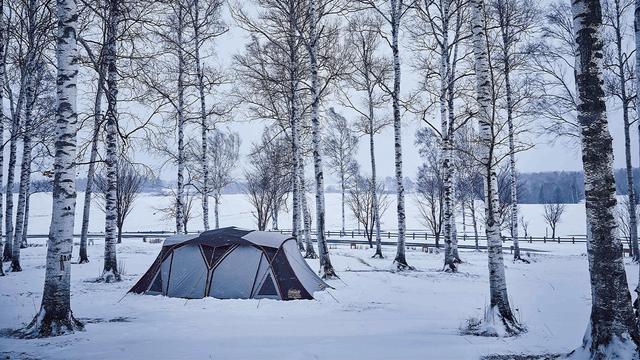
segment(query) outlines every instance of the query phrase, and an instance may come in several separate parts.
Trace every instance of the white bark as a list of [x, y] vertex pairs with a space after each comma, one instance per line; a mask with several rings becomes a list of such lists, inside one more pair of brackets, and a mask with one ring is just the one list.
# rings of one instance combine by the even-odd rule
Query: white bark
[[31, 151], [32, 143], [31, 138], [32, 112], [36, 99], [35, 79], [36, 65], [36, 55], [38, 51], [35, 38], [37, 35], [36, 22], [37, 2], [34, 0], [29, 0], [27, 10], [27, 55], [25, 77], [25, 85], [24, 122], [22, 125], [22, 134], [23, 146], [17, 209], [15, 231], [13, 235], [13, 239], [7, 237], [7, 241], [13, 240], [11, 262], [11, 271], [17, 272], [22, 271], [20, 263], [20, 252], [22, 236], [22, 228], [24, 220], [24, 209], [26, 202], [26, 196], [28, 189], [31, 170]]
[[[474, 50], [478, 112], [477, 116], [480, 130], [481, 148], [480, 158], [483, 170], [485, 206], [485, 220], [489, 268], [490, 300], [489, 308], [486, 312], [487, 316], [484, 320], [489, 325], [495, 324], [496, 320], [501, 321], [506, 332], [511, 335], [520, 333], [525, 330], [518, 322], [510, 307], [507, 290], [502, 249], [502, 243], [498, 218], [499, 201], [497, 188], [498, 186], [495, 162], [495, 126], [491, 113], [491, 85], [486, 35], [486, 24], [483, 0], [472, 0], [472, 16], [473, 46]], [[494, 330], [488, 330], [484, 335], [494, 336], [499, 334]]]
[[116, 244], [117, 240], [117, 144], [118, 123], [117, 104], [117, 70], [116, 59], [117, 43], [116, 45], [118, 23], [120, 16], [120, 0], [109, 0], [109, 14], [107, 25], [105, 60], [107, 67], [107, 91], [106, 132], [106, 156], [105, 161], [107, 188], [105, 192], [105, 238], [104, 265], [101, 280], [105, 282], [113, 282], [121, 279], [117, 266]]
[[613, 213], [616, 205], [613, 171], [613, 156], [612, 139], [608, 129], [603, 81], [603, 51], [604, 45], [602, 23], [602, 12], [600, 0], [573, 0], [572, 5], [574, 31], [579, 54], [576, 58], [575, 74], [578, 97], [577, 101], [578, 119], [581, 128], [582, 156], [585, 181], [585, 203], [587, 223], [587, 243], [592, 300], [591, 317], [583, 342], [582, 350], [589, 359], [633, 359], [640, 351], [640, 332], [633, 311], [624, 265], [621, 240], [616, 233], [616, 221]]
[[[635, 54], [635, 84], [636, 94], [635, 103], [636, 109], [640, 109], [640, 96], [637, 95], [640, 94], [640, 0], [635, 0], [634, 18], [635, 40], [636, 49]], [[640, 111], [636, 111], [636, 120], [638, 123], [638, 130], [640, 133]], [[635, 290], [640, 299], [640, 275], [639, 280]], [[636, 300], [638, 301], [638, 308], [637, 310], [640, 314], [640, 300]]]
[[71, 269], [70, 262], [72, 254], [75, 206], [76, 144], [77, 121], [76, 104], [77, 93], [76, 78], [78, 72], [76, 36], [77, 8], [74, 0], [57, 0], [58, 25], [56, 54], [57, 58], [57, 87], [58, 101], [57, 105], [54, 177], [52, 217], [47, 250], [45, 281], [41, 307], [39, 312], [29, 326], [24, 330], [25, 336], [36, 337], [59, 335], [83, 329], [83, 325], [73, 317], [70, 304], [70, 283]]
[[309, 0], [309, 15], [310, 37], [309, 52], [311, 76], [311, 100], [312, 98], [311, 111], [312, 135], [314, 168], [316, 189], [315, 193], [316, 201], [316, 233], [321, 272], [324, 279], [335, 277], [336, 274], [331, 263], [325, 236], [325, 206], [324, 187], [323, 168], [321, 150], [321, 131], [319, 119], [319, 103], [320, 99], [317, 54], [320, 37], [317, 31], [318, 13], [316, 0]]
[[405, 239], [406, 225], [405, 202], [403, 178], [402, 146], [401, 129], [400, 99], [401, 69], [399, 51], [399, 36], [402, 6], [403, 1], [399, 0], [390, 0], [391, 12], [391, 22], [392, 38], [391, 47], [393, 55], [393, 61], [394, 81], [392, 94], [393, 110], [394, 140], [395, 173], [396, 179], [397, 205], [398, 232], [397, 243], [397, 249], [394, 261], [399, 269], [404, 269], [411, 268], [406, 261], [406, 252]]
[[[379, 201], [377, 191], [376, 164], [375, 154], [374, 129], [374, 109], [372, 89], [372, 86], [367, 86], [368, 90], [369, 121], [369, 142], [371, 166], [372, 200], [373, 219], [375, 223], [376, 252], [372, 257], [384, 258], [382, 251], [381, 231]], [[369, 72], [367, 72], [367, 82], [369, 85]]]
[[89, 162], [89, 167], [87, 171], [87, 177], [84, 200], [79, 255], [78, 264], [89, 263], [87, 251], [87, 245], [91, 206], [98, 151], [98, 146], [100, 131], [102, 124], [102, 98], [104, 90], [104, 67], [102, 63], [98, 66], [98, 73], [97, 89], [94, 104], [94, 125]]
[[175, 30], [177, 34], [176, 49], [178, 64], [177, 93], [177, 120], [178, 134], [177, 176], [176, 209], [176, 233], [185, 233], [184, 220], [184, 185], [185, 155], [184, 139], [185, 113], [184, 92], [185, 88], [184, 79], [185, 66], [183, 37], [184, 19], [183, 7], [182, 3], [178, 3], [177, 26]]
[[299, 62], [296, 44], [298, 40], [297, 27], [296, 29], [295, 7], [293, 2], [289, 2], [289, 7], [288, 11], [289, 15], [289, 27], [287, 37], [287, 43], [289, 54], [289, 72], [288, 77], [289, 86], [288, 90], [289, 112], [289, 119], [291, 131], [291, 145], [293, 157], [292, 195], [293, 199], [292, 210], [292, 236], [295, 238], [300, 250], [304, 251], [304, 246], [300, 232], [301, 213], [300, 200], [300, 177], [299, 177], [302, 159], [300, 144], [300, 123], [301, 119], [298, 107], [299, 75], [298, 62]]
[[[204, 81], [204, 71], [200, 55], [200, 45], [201, 41], [200, 37], [199, 14], [199, 0], [196, 0], [193, 5], [194, 11], [194, 24], [193, 28], [194, 32], [194, 60], [196, 64], [196, 70], [197, 84], [200, 107], [201, 147], [201, 156], [202, 186], [202, 202], [203, 226], [205, 231], [209, 229], [209, 178], [208, 155], [207, 143], [208, 133], [208, 129], [206, 109], [206, 99]], [[218, 208], [219, 204], [219, 197], [215, 199], [215, 214], [216, 228], [219, 228]]]
[[448, 105], [447, 96], [450, 78], [449, 59], [449, 43], [448, 39], [449, 19], [449, 7], [450, 5], [448, 0], [443, 0], [440, 2], [442, 10], [442, 38], [440, 48], [440, 95], [439, 104], [440, 108], [442, 157], [443, 190], [444, 198], [442, 211], [443, 215], [445, 248], [444, 255], [444, 266], [455, 272], [457, 269], [453, 252], [453, 225], [454, 220], [453, 209], [453, 187], [452, 136], [450, 120], [453, 120], [452, 114], [448, 114]]
[[[6, 33], [5, 34], [4, 14], [0, 14], [0, 89], [4, 89], [4, 81], [6, 68], [5, 55], [5, 50], [4, 46]], [[2, 200], [3, 193], [0, 191], [0, 276], [4, 276], [3, 256], [5, 239], [2, 235], [3, 198]], [[3, 185], [4, 165], [4, 145], [0, 146], [0, 189]], [[4, 91], [0, 91], [0, 118], [4, 120]], [[4, 121], [0, 121], [0, 141], [4, 144]], [[4, 9], [4, 0], [0, 0], [0, 9]]]
[[300, 169], [302, 174], [299, 175], [301, 188], [300, 189], [301, 198], [300, 199], [300, 206], [302, 207], [303, 223], [303, 229], [305, 248], [305, 253], [304, 257], [310, 259], [316, 259], [319, 257], [315, 251], [311, 237], [310, 230], [311, 232], [311, 216], [307, 201], [306, 194], [306, 186], [304, 178], [302, 176], [304, 173], [304, 166]]

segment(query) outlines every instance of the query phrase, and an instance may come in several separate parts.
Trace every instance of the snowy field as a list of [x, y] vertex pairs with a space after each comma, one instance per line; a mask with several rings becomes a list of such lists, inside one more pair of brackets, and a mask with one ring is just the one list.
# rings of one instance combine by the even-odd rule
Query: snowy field
[[[529, 331], [520, 337], [501, 339], [459, 335], [459, 328], [469, 317], [480, 316], [488, 298], [488, 277], [485, 253], [462, 252], [464, 263], [457, 274], [441, 273], [442, 255], [408, 250], [408, 260], [418, 270], [393, 274], [390, 259], [373, 260], [369, 249], [332, 248], [332, 258], [341, 279], [329, 282], [336, 289], [316, 294], [316, 300], [283, 302], [271, 300], [219, 300], [211, 298], [191, 300], [145, 295], [127, 295], [128, 290], [154, 260], [162, 245], [127, 239], [118, 249], [118, 255], [125, 272], [124, 281], [116, 284], [92, 283], [101, 271], [102, 242], [89, 247], [90, 263], [72, 267], [72, 306], [75, 316], [85, 320], [86, 331], [63, 337], [34, 340], [0, 338], [0, 354], [15, 359], [362, 359], [477, 359], [486, 354], [518, 354], [565, 353], [579, 345], [586, 327], [590, 306], [590, 295], [586, 257], [582, 255], [531, 254], [532, 264], [506, 262], [508, 283], [512, 304]], [[22, 256], [24, 272], [0, 279], [0, 328], [16, 329], [30, 321], [40, 303], [44, 272], [45, 246], [25, 249]], [[628, 264], [627, 271], [631, 285], [637, 283], [637, 265]], [[385, 248], [386, 255], [393, 256], [393, 248]], [[311, 261], [312, 268], [318, 269], [318, 262]]]
[[[162, 212], [158, 210], [170, 206], [172, 198], [156, 194], [144, 193], [136, 200], [134, 207], [125, 224], [124, 231], [175, 231], [175, 221], [164, 217]], [[252, 214], [252, 208], [245, 194], [229, 194], [223, 196], [220, 211], [220, 226], [234, 226], [251, 229], [257, 225]], [[38, 193], [31, 196], [32, 206], [29, 227], [29, 232], [33, 234], [47, 234], [50, 222], [51, 206], [51, 193]], [[580, 204], [567, 204], [565, 211], [557, 230], [557, 236], [585, 235], [584, 203]], [[543, 218], [543, 205], [535, 204], [522, 204], [519, 211], [529, 223], [529, 236], [544, 236], [546, 232], [551, 233]], [[340, 211], [340, 193], [326, 193], [327, 220], [327, 230], [339, 230], [341, 226]], [[407, 229], [424, 231], [425, 227], [415, 202], [415, 194], [407, 194], [406, 205], [406, 213]], [[389, 206], [381, 218], [382, 228], [394, 231], [397, 227], [397, 219], [395, 211], [395, 194], [388, 194]], [[97, 205], [99, 201], [94, 201], [90, 224], [90, 232], [104, 232], [104, 214]], [[189, 231], [202, 230], [201, 204], [196, 198], [193, 203], [193, 218], [189, 224]], [[285, 209], [280, 213], [279, 220], [280, 228], [291, 229], [291, 215]], [[76, 216], [76, 233], [80, 233], [82, 216], [81, 217], [84, 194], [78, 193], [77, 203], [80, 216]], [[356, 229], [357, 225], [347, 205], [346, 210], [347, 229]], [[310, 212], [314, 211], [313, 193], [306, 194], [310, 205]], [[467, 217], [466, 233], [472, 235], [471, 219]], [[458, 213], [458, 235], [462, 234], [462, 217]], [[210, 222], [213, 226], [213, 200], [211, 200]], [[482, 204], [478, 203], [478, 218], [482, 212]], [[479, 231], [484, 231], [479, 220]]]
[[[393, 247], [384, 248], [387, 259], [371, 259], [371, 249], [331, 248], [332, 259], [341, 279], [329, 282], [335, 289], [316, 293], [316, 300], [283, 302], [271, 300], [221, 300], [210, 298], [191, 300], [145, 295], [126, 295], [128, 291], [154, 260], [161, 248], [160, 244], [143, 243], [140, 239], [126, 239], [118, 248], [118, 258], [124, 274], [122, 282], [115, 284], [93, 283], [102, 271], [103, 242], [99, 240], [89, 248], [90, 264], [72, 266], [72, 308], [76, 316], [85, 322], [87, 331], [57, 338], [26, 340], [0, 337], [0, 358], [19, 359], [387, 359], [476, 359], [493, 354], [549, 354], [566, 353], [579, 345], [586, 328], [590, 309], [590, 290], [584, 244], [522, 244], [524, 248], [542, 250], [546, 252], [523, 251], [532, 264], [512, 263], [506, 253], [506, 273], [512, 305], [529, 331], [522, 336], [504, 339], [461, 336], [458, 331], [468, 318], [481, 316], [488, 299], [488, 275], [486, 253], [467, 251], [461, 253], [464, 263], [457, 274], [442, 273], [442, 254], [428, 254], [416, 249], [408, 249], [407, 260], [418, 270], [399, 273], [392, 272]], [[46, 246], [35, 246], [22, 250], [23, 271], [0, 278], [0, 329], [17, 329], [31, 321], [40, 304], [44, 277]], [[167, 197], [146, 194], [141, 196], [126, 226], [126, 231], [172, 230], [174, 224], [153, 210], [170, 203]], [[243, 195], [227, 195], [223, 200], [221, 225], [254, 228], [249, 205]], [[49, 194], [36, 194], [32, 199], [31, 233], [47, 233], [51, 203]], [[561, 235], [584, 234], [583, 204], [569, 205], [559, 231]], [[531, 235], [544, 235], [541, 205], [523, 205], [523, 213], [531, 222]], [[329, 229], [337, 229], [339, 225], [339, 194], [328, 194]], [[415, 207], [409, 205], [408, 224], [409, 229], [422, 229]], [[102, 231], [103, 215], [97, 207], [93, 213], [91, 231]], [[638, 280], [638, 265], [627, 263], [628, 282], [633, 288]], [[384, 217], [385, 228], [394, 228], [393, 203]], [[289, 215], [282, 213], [281, 227], [289, 227]], [[201, 218], [194, 218], [191, 231], [200, 229]], [[312, 269], [318, 269], [318, 261], [309, 261]], [[36, 244], [44, 245], [44, 240], [34, 240]], [[347, 227], [356, 227], [350, 220]], [[74, 260], [78, 249], [74, 246]]]

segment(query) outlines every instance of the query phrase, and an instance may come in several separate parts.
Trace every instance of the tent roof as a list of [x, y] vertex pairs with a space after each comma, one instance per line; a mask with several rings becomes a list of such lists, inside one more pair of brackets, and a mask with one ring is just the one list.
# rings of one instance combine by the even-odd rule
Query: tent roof
[[177, 234], [167, 238], [163, 243], [163, 247], [172, 246], [189, 242], [214, 246], [233, 245], [238, 244], [264, 246], [264, 247], [279, 248], [286, 241], [293, 238], [282, 234], [273, 232], [245, 230], [234, 227], [227, 227], [203, 232], [199, 234]]

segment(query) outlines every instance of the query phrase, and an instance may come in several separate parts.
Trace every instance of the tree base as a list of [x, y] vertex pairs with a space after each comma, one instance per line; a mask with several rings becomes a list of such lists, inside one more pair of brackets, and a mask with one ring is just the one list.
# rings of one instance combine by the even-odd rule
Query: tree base
[[13, 261], [12, 259], [10, 271], [13, 272], [21, 272], [22, 270], [20, 263], [17, 261]]
[[394, 263], [396, 266], [397, 271], [404, 271], [411, 270], [415, 270], [415, 267], [409, 265], [406, 261], [407, 260], [400, 260], [396, 258], [394, 261]]
[[621, 337], [616, 336], [612, 336], [607, 344], [593, 344], [590, 327], [588, 328], [582, 346], [568, 354], [566, 359], [583, 360], [581, 359], [600, 360], [618, 359], [623, 360], [640, 360], [640, 346], [633, 341], [630, 334], [625, 334]]
[[96, 282], [100, 283], [102, 282], [107, 283], [111, 283], [118, 282], [122, 280], [120, 274], [111, 270], [109, 271], [104, 271], [102, 275], [98, 278], [97, 277]]
[[78, 264], [84, 264], [89, 263], [89, 259], [87, 258], [80, 258], [77, 263]]
[[458, 272], [458, 269], [455, 261], [451, 261], [449, 262], [445, 262], [442, 271], [451, 273], [455, 273]]
[[508, 337], [517, 336], [527, 331], [526, 327], [518, 322], [515, 318], [506, 318], [501, 314], [496, 306], [492, 307], [486, 307], [483, 319], [475, 318], [468, 319], [466, 325], [461, 329], [461, 333], [465, 335], [469, 335], [489, 337]]
[[319, 258], [315, 252], [315, 251], [312, 252], [306, 251], [304, 257], [306, 259], [317, 259]]
[[519, 261], [523, 263], [530, 264], [530, 261], [519, 256], [515, 257], [515, 255], [513, 260], [514, 262]]
[[383, 254], [382, 253], [377, 251], [373, 256], [370, 257], [372, 258], [383, 259], [385, 258]]
[[67, 312], [62, 318], [54, 317], [50, 315], [41, 307], [40, 311], [26, 328], [18, 331], [18, 335], [22, 338], [28, 339], [48, 337], [59, 336], [73, 333], [77, 331], [83, 331], [84, 327], [83, 323], [74, 318], [71, 311]]
[[325, 268], [324, 269], [323, 274], [321, 278], [324, 280], [339, 279], [339, 275], [338, 277], [333, 267], [327, 267]]

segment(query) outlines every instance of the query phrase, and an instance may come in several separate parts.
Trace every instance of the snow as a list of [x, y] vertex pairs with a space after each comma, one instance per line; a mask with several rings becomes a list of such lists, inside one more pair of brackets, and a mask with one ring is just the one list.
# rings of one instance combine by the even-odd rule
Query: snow
[[[171, 197], [160, 194], [142, 193], [136, 201], [131, 214], [125, 223], [124, 231], [174, 231], [176, 221], [165, 219], [159, 209], [171, 206]], [[222, 198], [220, 213], [221, 226], [235, 226], [255, 229], [256, 223], [252, 215], [252, 209], [245, 194], [224, 194]], [[33, 234], [48, 234], [51, 209], [51, 193], [36, 193], [31, 196], [32, 207], [29, 222], [29, 232]], [[557, 236], [585, 235], [584, 203], [566, 204], [565, 211], [557, 230]], [[529, 222], [529, 236], [544, 236], [547, 229], [543, 216], [543, 204], [520, 204], [519, 213]], [[325, 193], [326, 198], [327, 230], [339, 230], [341, 226], [339, 193]], [[407, 231], [418, 230], [424, 231], [425, 227], [420, 218], [419, 210], [415, 204], [415, 194], [406, 194], [406, 211]], [[395, 212], [395, 194], [388, 194], [389, 205], [385, 213], [381, 214], [382, 230], [395, 229], [398, 217]], [[90, 220], [89, 232], [104, 232], [104, 214], [97, 205], [98, 201], [94, 199]], [[201, 214], [201, 202], [196, 198], [193, 204], [194, 217], [189, 223], [189, 232], [203, 229]], [[291, 212], [282, 211], [279, 216], [280, 228], [291, 229]], [[75, 232], [80, 234], [82, 218], [80, 205], [75, 221]], [[347, 228], [358, 228], [347, 206]], [[462, 236], [462, 217], [458, 213], [457, 224], [458, 235]], [[468, 215], [466, 232], [469, 237], [472, 233], [471, 219]], [[81, 205], [84, 199], [84, 193], [78, 192], [77, 203]], [[313, 194], [307, 193], [308, 201], [313, 202]], [[479, 218], [480, 233], [485, 232]], [[478, 203], [478, 217], [481, 212], [481, 203]], [[290, 200], [287, 209], [292, 209]], [[311, 211], [315, 210], [313, 206], [309, 206]], [[520, 227], [521, 236], [524, 230]], [[552, 232], [548, 229], [549, 237]]]
[[[126, 239], [116, 248], [124, 281], [110, 284], [92, 282], [101, 275], [104, 241], [98, 238], [89, 248], [90, 263], [72, 266], [72, 307], [75, 316], [85, 321], [86, 331], [56, 338], [29, 340], [0, 337], [0, 357], [11, 354], [17, 358], [55, 359], [276, 359], [477, 359], [486, 354], [520, 354], [567, 353], [580, 345], [587, 326], [590, 309], [590, 289], [585, 244], [522, 244], [523, 248], [537, 248], [549, 251], [544, 253], [522, 251], [533, 263], [512, 263], [505, 254], [507, 280], [511, 304], [529, 332], [510, 338], [489, 338], [460, 335], [460, 329], [471, 318], [482, 318], [488, 302], [488, 274], [486, 252], [460, 251], [464, 262], [456, 274], [442, 272], [442, 254], [432, 254], [409, 248], [406, 260], [418, 270], [398, 273], [393, 271], [394, 246], [384, 246], [385, 259], [371, 259], [374, 249], [349, 249], [347, 245], [330, 248], [333, 265], [341, 279], [328, 283], [335, 289], [317, 293], [314, 301], [234, 300], [203, 299], [190, 300], [126, 293], [154, 260], [162, 244], [143, 243], [140, 239]], [[22, 250], [23, 273], [10, 273], [0, 281], [0, 329], [18, 329], [32, 320], [41, 302], [46, 247], [35, 246]], [[171, 230], [174, 224], [153, 214], [153, 207], [162, 206], [167, 199], [150, 195], [142, 195], [126, 230]], [[253, 221], [242, 195], [225, 196], [222, 210], [223, 224], [251, 227]], [[46, 233], [50, 200], [45, 193], [33, 196], [32, 233]], [[578, 233], [584, 221], [569, 210], [565, 227]], [[627, 262], [627, 275], [631, 288], [638, 282], [637, 265]], [[328, 194], [328, 214], [339, 215], [335, 194]], [[93, 231], [101, 231], [100, 211], [94, 211]], [[330, 216], [328, 229], [338, 228], [340, 216]], [[410, 212], [407, 218], [411, 228], [420, 226]], [[387, 226], [392, 226], [393, 210], [386, 213]], [[319, 268], [318, 260], [308, 260], [315, 271]], [[193, 228], [201, 227], [201, 221], [193, 220]], [[44, 240], [33, 240], [35, 244], [44, 245]], [[78, 246], [74, 246], [74, 261], [77, 257]], [[286, 226], [287, 216], [281, 216]], [[525, 205], [528, 212], [534, 207]]]
[[[488, 299], [488, 277], [485, 253], [462, 252], [463, 263], [458, 274], [441, 273], [442, 255], [408, 250], [408, 262], [418, 270], [393, 274], [390, 259], [371, 259], [372, 249], [331, 249], [332, 260], [341, 279], [329, 283], [336, 289], [316, 294], [316, 301], [220, 300], [211, 298], [188, 300], [145, 295], [127, 295], [127, 291], [149, 266], [159, 251], [161, 245], [144, 243], [139, 240], [126, 240], [118, 248], [118, 257], [124, 268], [123, 281], [115, 284], [93, 283], [102, 270], [102, 240], [89, 247], [90, 264], [72, 266], [72, 305], [75, 316], [86, 321], [86, 331], [67, 336], [38, 340], [0, 339], [0, 352], [24, 353], [35, 358], [54, 359], [78, 359], [82, 358], [119, 359], [159, 358], [166, 359], [250, 359], [254, 358], [305, 359], [397, 359], [401, 358], [470, 359], [493, 353], [566, 353], [581, 344], [590, 309], [590, 296], [586, 256], [533, 254], [531, 265], [507, 262], [507, 278], [512, 304], [530, 332], [515, 338], [484, 338], [459, 335], [459, 329], [469, 318], [482, 316]], [[33, 318], [40, 302], [44, 271], [45, 246], [23, 249], [23, 273], [11, 273], [0, 281], [0, 328], [18, 329]], [[637, 282], [637, 268], [629, 263], [627, 272], [631, 285]], [[393, 247], [385, 247], [387, 256], [393, 255]], [[318, 262], [311, 260], [311, 266], [318, 270]]]

